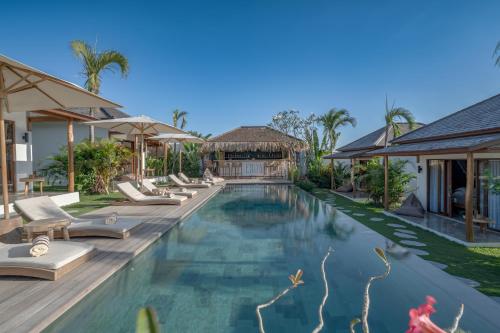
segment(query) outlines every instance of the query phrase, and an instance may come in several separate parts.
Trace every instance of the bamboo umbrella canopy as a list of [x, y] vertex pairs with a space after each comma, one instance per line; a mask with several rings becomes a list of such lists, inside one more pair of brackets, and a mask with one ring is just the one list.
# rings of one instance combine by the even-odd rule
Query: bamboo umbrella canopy
[[78, 86], [45, 73], [41, 71], [4, 56], [0, 54], [0, 131], [1, 169], [2, 191], [4, 210], [4, 218], [9, 219], [7, 169], [4, 114], [14, 112], [22, 112], [83, 107], [122, 107], [117, 104], [93, 94]]
[[136, 135], [140, 140], [140, 160], [138, 164], [138, 175], [141, 180], [143, 176], [144, 161], [144, 135], [158, 135], [162, 133], [181, 134], [185, 135], [187, 133], [177, 128], [143, 115], [131, 117], [101, 120], [86, 122], [86, 124], [106, 129], [112, 131], [124, 133], [128, 135]]
[[[157, 140], [165, 144], [164, 161], [164, 172], [167, 176], [167, 147], [170, 142], [179, 143], [189, 143], [187, 142], [196, 143], [203, 143], [206, 141], [201, 138], [188, 134], [175, 134], [166, 133], [155, 136], [148, 138], [152, 140]], [[180, 149], [179, 154], [179, 171], [182, 172], [182, 152]]]

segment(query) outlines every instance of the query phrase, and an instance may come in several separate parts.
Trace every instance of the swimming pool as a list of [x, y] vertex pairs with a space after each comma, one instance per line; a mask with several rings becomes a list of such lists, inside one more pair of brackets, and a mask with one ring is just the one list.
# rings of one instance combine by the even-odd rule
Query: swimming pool
[[[296, 187], [277, 185], [243, 185], [227, 187], [202, 207], [77, 304], [49, 327], [46, 332], [128, 332], [134, 330], [136, 314], [140, 307], [151, 306], [156, 310], [164, 332], [257, 332], [256, 305], [267, 301], [289, 285], [288, 275], [302, 269], [305, 284], [295, 289], [270, 307], [262, 311], [267, 332], [309, 332], [318, 324], [318, 306], [323, 296], [324, 290], [320, 269], [321, 261], [330, 246], [335, 250], [325, 263], [330, 293], [325, 310], [325, 331], [347, 332], [351, 319], [360, 316], [365, 284], [370, 276], [383, 273], [385, 267], [372, 251], [374, 247], [386, 247], [384, 238], [330, 206]], [[461, 302], [465, 302], [465, 313], [461, 323], [461, 328], [477, 332], [499, 332], [499, 316], [492, 316], [500, 307], [488, 298], [451, 277], [417, 257], [411, 255], [401, 259], [390, 257], [392, 272], [386, 280], [375, 282], [372, 287], [369, 320], [372, 332], [403, 332], [407, 329], [409, 309], [423, 303], [426, 295], [433, 295], [437, 300], [437, 313], [432, 316], [433, 321], [445, 328], [450, 326]]]

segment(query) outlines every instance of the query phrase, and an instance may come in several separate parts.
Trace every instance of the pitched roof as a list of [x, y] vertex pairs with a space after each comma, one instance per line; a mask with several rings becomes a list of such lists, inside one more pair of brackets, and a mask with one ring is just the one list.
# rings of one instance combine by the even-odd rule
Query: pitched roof
[[462, 152], [479, 150], [480, 149], [500, 146], [500, 133], [493, 133], [474, 136], [444, 139], [420, 142], [395, 145], [392, 145], [388, 147], [371, 151], [367, 154], [372, 156], [383, 155], [403, 155], [407, 154], [411, 156], [415, 154], [433, 154], [445, 152]]
[[369, 150], [363, 150], [343, 151], [339, 151], [332, 154], [321, 157], [324, 159], [348, 159], [362, 157], [366, 155], [364, 154], [373, 150], [367, 149]]
[[[115, 108], [97, 108], [96, 111], [95, 118], [99, 120], [106, 119], [122, 118], [131, 116], [124, 112]], [[88, 116], [90, 115], [90, 108], [71, 108], [67, 110], [67, 111]]]
[[306, 146], [305, 142], [297, 138], [279, 131], [268, 126], [242, 126], [240, 127], [211, 138], [203, 145], [203, 150], [208, 151], [278, 151], [284, 149], [302, 150]]
[[413, 142], [430, 140], [442, 137], [457, 137], [478, 134], [486, 132], [500, 132], [500, 94], [494, 96], [447, 116], [431, 123], [410, 133], [401, 136], [393, 141], [393, 143]]
[[[384, 126], [344, 146], [337, 149], [340, 151], [346, 151], [361, 150], [374, 149], [379, 147], [383, 147], [385, 142], [385, 126]], [[403, 135], [411, 131], [407, 123], [398, 123], [400, 130]], [[389, 134], [388, 141], [390, 142], [394, 137], [394, 132], [392, 128], [389, 130]], [[424, 125], [417, 122], [415, 128], [419, 128]]]

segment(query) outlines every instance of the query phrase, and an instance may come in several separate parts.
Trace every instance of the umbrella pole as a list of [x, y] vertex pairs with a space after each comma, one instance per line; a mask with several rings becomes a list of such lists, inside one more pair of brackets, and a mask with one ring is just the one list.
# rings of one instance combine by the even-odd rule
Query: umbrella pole
[[144, 160], [144, 134], [141, 134], [141, 155], [140, 172], [140, 182], [142, 188], [143, 181], [144, 165], [145, 161]]

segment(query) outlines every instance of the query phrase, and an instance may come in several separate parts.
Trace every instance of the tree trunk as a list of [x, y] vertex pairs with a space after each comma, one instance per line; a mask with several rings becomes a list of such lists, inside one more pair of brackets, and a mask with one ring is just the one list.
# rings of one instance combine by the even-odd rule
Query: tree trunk
[[[95, 141], [95, 128], [92, 124], [90, 127], [89, 125], [89, 139], [91, 143], [94, 143]], [[90, 108], [90, 116], [94, 118], [95, 118], [95, 108]]]
[[335, 185], [334, 168], [334, 160], [332, 157], [331, 162], [331, 189], [333, 190], [335, 189]]

